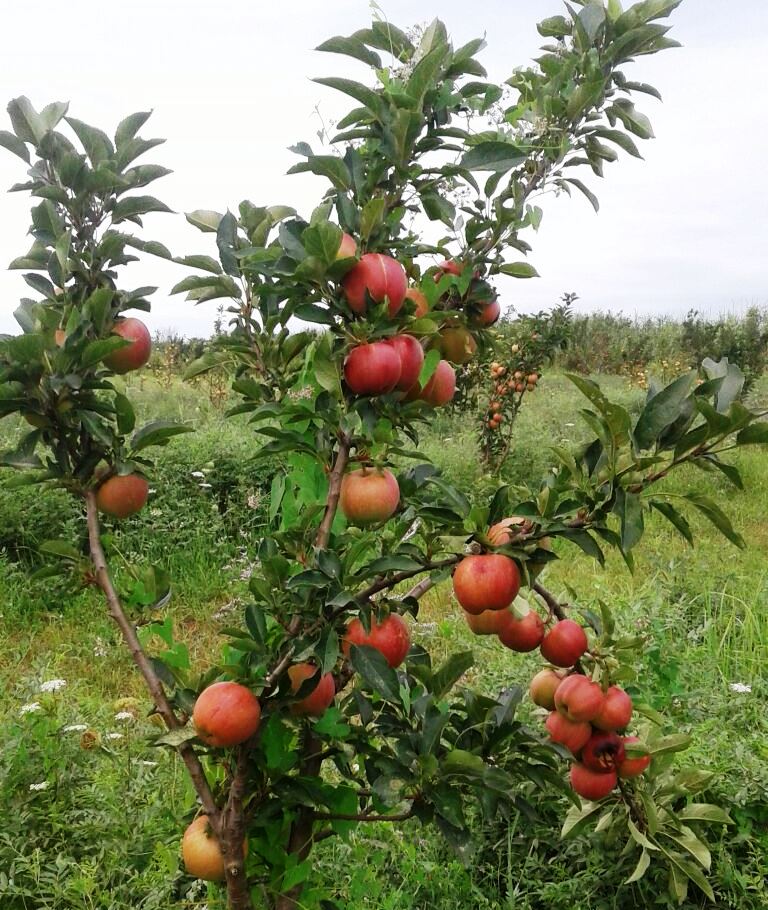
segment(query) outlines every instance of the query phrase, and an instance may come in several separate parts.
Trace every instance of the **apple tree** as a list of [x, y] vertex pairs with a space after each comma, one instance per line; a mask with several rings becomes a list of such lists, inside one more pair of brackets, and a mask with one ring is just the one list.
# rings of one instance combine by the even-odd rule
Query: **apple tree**
[[[286, 206], [241, 203], [236, 212], [195, 211], [187, 219], [215, 239], [215, 253], [181, 257], [133, 232], [145, 213], [166, 210], [156, 198], [136, 193], [164, 170], [134, 160], [157, 143], [137, 136], [148, 115], [128, 116], [112, 137], [69, 116], [63, 103], [35, 111], [25, 98], [10, 103], [12, 132], [0, 132], [0, 142], [31, 165], [25, 189], [41, 200], [33, 210], [33, 248], [15, 264], [38, 295], [16, 311], [22, 334], [0, 340], [1, 414], [21, 413], [32, 426], [3, 464], [20, 469], [17, 482], [62, 486], [83, 501], [88, 521], [88, 559], [69, 541], [47, 548], [100, 588], [168, 731], [158, 742], [178, 751], [199, 797], [201, 812], [184, 834], [181, 851], [189, 874], [223, 883], [230, 908], [338, 906], [311, 876], [313, 845], [373, 822], [434, 824], [460, 854], [469, 850], [471, 819], [503, 819], [531, 811], [531, 788], [563, 791], [573, 803], [565, 834], [592, 822], [627, 842], [620, 859], [632, 883], [662, 864], [678, 898], [691, 882], [711, 895], [701, 824], [728, 821], [721, 809], [687, 800], [705, 781], [670, 764], [686, 738], [665, 734], [661, 717], [632, 700], [632, 654], [642, 643], [619, 630], [611, 613], [564, 601], [543, 585], [548, 561], [586, 555], [602, 563], [605, 547], [618, 549], [629, 564], [653, 511], [691, 540], [683, 505], [699, 511], [736, 545], [744, 544], [717, 503], [694, 491], [672, 499], [659, 484], [674, 468], [691, 464], [740, 484], [738, 472], [720, 453], [768, 439], [765, 425], [738, 400], [744, 377], [734, 365], [710, 362], [663, 388], [653, 388], [637, 421], [586, 378], [572, 377], [588, 402], [583, 414], [595, 438], [578, 452], [562, 451], [535, 496], [520, 502], [503, 486], [488, 503], [474, 503], [418, 454], [419, 431], [455, 392], [455, 374], [444, 352], [468, 356], [486, 343], [496, 276], [531, 276], [521, 232], [542, 219], [531, 199], [547, 186], [592, 197], [577, 168], [596, 172], [652, 131], [630, 98], [656, 90], [628, 79], [621, 68], [638, 56], [674, 46], [662, 22], [678, 0], [646, 0], [626, 10], [614, 1], [576, 3], [538, 27], [548, 42], [535, 66], [516, 70], [504, 86], [489, 82], [477, 57], [482, 39], [455, 49], [439, 20], [414, 39], [388, 22], [328, 41], [319, 49], [348, 56], [372, 68], [371, 80], [320, 79], [356, 101], [325, 154], [300, 142], [295, 173], [310, 172], [329, 181], [323, 199], [307, 219]], [[116, 590], [108, 565], [101, 516], [127, 517], [143, 506], [149, 449], [187, 428], [155, 422], [135, 430], [134, 410], [118, 375], [145, 362], [145, 337], [124, 311], [147, 308], [151, 289], [119, 290], [117, 269], [134, 259], [133, 250], [160, 256], [197, 270], [174, 288], [194, 302], [225, 299], [232, 330], [188, 370], [193, 376], [226, 362], [235, 372], [234, 390], [266, 454], [285, 464], [272, 482], [268, 534], [254, 543], [259, 556], [242, 621], [226, 629], [221, 657], [199, 673], [164, 626], [165, 649], [150, 655], [152, 625], [140, 639], [135, 626], [136, 595]], [[547, 665], [531, 684], [531, 699], [547, 712], [545, 729], [524, 724], [516, 714], [522, 691], [476, 692], [460, 682], [474, 662], [471, 650], [435, 664], [426, 648], [412, 643], [409, 623], [426, 591], [451, 578], [456, 599], [476, 634], [495, 634], [510, 651], [540, 650]], [[159, 569], [150, 579], [159, 604], [168, 597], [168, 583]], [[433, 243], [423, 239], [427, 220], [446, 233]], [[478, 119], [493, 110], [494, 129], [477, 130]], [[79, 145], [57, 128], [64, 117]]]

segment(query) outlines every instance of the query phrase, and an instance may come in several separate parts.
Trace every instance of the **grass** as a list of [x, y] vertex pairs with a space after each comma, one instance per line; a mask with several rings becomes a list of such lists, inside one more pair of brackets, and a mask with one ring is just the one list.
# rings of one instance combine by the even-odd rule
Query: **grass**
[[[149, 703], [96, 594], [58, 578], [30, 584], [27, 567], [42, 539], [68, 535], [82, 520], [65, 498], [0, 492], [0, 637], [0, 716], [7, 734], [0, 748], [0, 809], [9, 822], [0, 844], [0, 905], [4, 910], [121, 908], [215, 908], [217, 898], [179, 873], [177, 844], [180, 830], [193, 807], [192, 795], [173, 757], [147, 745], [148, 725], [140, 719], [114, 741], [116, 699], [136, 698], [142, 716]], [[697, 545], [691, 549], [658, 518], [651, 519], [631, 576], [620, 559], [610, 556], [604, 570], [566, 545], [557, 547], [561, 560], [547, 570], [547, 585], [556, 592], [576, 588], [583, 609], [608, 602], [624, 627], [646, 635], [638, 694], [669, 717], [671, 728], [694, 736], [686, 760], [716, 772], [709, 797], [730, 806], [739, 824], [724, 831], [714, 850], [713, 879], [720, 907], [768, 908], [763, 886], [768, 869], [768, 725], [766, 713], [768, 650], [768, 476], [764, 451], [738, 453], [747, 492], [733, 491], [721, 478], [691, 470], [665, 481], [670, 493], [692, 486], [723, 501], [750, 546], [741, 552], [693, 516]], [[224, 421], [203, 390], [145, 380], [132, 389], [146, 414], [191, 421], [199, 432], [177, 439], [161, 454], [150, 507], [115, 533], [113, 558], [121, 585], [129, 582], [120, 568], [121, 554], [143, 565], [162, 564], [173, 577], [174, 595], [166, 611], [195, 659], [204, 664], [218, 651], [217, 628], [236, 621], [272, 468], [253, 461], [254, 440], [244, 421]], [[478, 851], [469, 867], [462, 864], [430, 829], [369, 826], [346, 841], [327, 841], [316, 855], [316, 875], [346, 907], [403, 910], [430, 907], [536, 909], [559, 905], [586, 910], [627, 906], [627, 891], [618, 890], [590, 837], [562, 846], [556, 832], [566, 806], [553, 800], [542, 805], [542, 824], [478, 831]], [[488, 691], [527, 682], [539, 661], [471, 635], [444, 585], [427, 595], [414, 628], [414, 639], [430, 648], [436, 660], [456, 649], [473, 647], [477, 661], [467, 681]], [[546, 471], [548, 445], [575, 443], [587, 435], [577, 416], [581, 398], [565, 379], [554, 374], [521, 413], [504, 480], [520, 485]], [[478, 464], [469, 420], [442, 415], [421, 442], [422, 451], [441, 465], [450, 478], [480, 498], [497, 484]], [[606, 390], [636, 412], [642, 395], [618, 377], [602, 377]], [[61, 732], [69, 724], [84, 724], [103, 738], [96, 749], [81, 749], [78, 733]], [[56, 677], [68, 681], [61, 693], [40, 695], [39, 683]], [[40, 710], [19, 716], [21, 705], [39, 701]], [[762, 381], [752, 395], [768, 399], [768, 383]], [[686, 908], [705, 905], [692, 893]], [[47, 780], [48, 790], [28, 789]], [[5, 434], [18, 430], [6, 420]]]

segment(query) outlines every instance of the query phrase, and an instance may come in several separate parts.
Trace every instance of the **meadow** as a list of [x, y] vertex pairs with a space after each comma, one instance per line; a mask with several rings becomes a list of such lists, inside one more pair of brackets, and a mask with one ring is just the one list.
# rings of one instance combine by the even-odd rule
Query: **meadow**
[[[149, 702], [96, 593], [66, 575], [29, 581], [46, 539], [83, 537], [83, 517], [63, 493], [0, 489], [0, 814], [0, 906], [5, 910], [215, 910], [222, 906], [206, 886], [183, 875], [179, 861], [179, 837], [194, 807], [194, 796], [171, 752], [148, 744], [157, 731], [147, 716]], [[713, 831], [712, 881], [719, 908], [768, 908], [768, 719], [765, 711], [768, 694], [768, 455], [752, 449], [737, 455], [747, 491], [733, 490], [720, 475], [687, 472], [666, 481], [670, 489], [692, 487], [721, 498], [749, 546], [741, 552], [694, 517], [697, 544], [692, 550], [659, 519], [653, 519], [638, 550], [634, 575], [615, 557], [602, 569], [574, 548], [558, 545], [559, 560], [546, 570], [550, 590], [578, 589], [584, 608], [608, 602], [623, 625], [646, 636], [637, 695], [666, 716], [670, 731], [690, 733], [694, 742], [677, 763], [713, 773], [702, 799], [728, 807], [735, 824]], [[280, 465], [256, 458], [259, 442], [243, 418], [224, 420], [225, 394], [211, 384], [185, 385], [171, 375], [131, 379], [131, 389], [146, 414], [191, 422], [197, 430], [161, 450], [148, 509], [113, 530], [110, 540], [118, 584], [128, 583], [120, 559], [161, 565], [172, 577], [173, 596], [160, 615], [141, 615], [142, 631], [151, 645], [150, 621], [168, 621], [201, 665], [218, 651], [217, 630], [239, 620], [253, 563], [254, 542], [264, 527], [271, 478]], [[349, 910], [411, 910], [431, 908], [534, 910], [560, 906], [578, 910], [655, 906], [653, 875], [640, 887], [624, 887], [614, 871], [618, 846], [593, 833], [560, 841], [565, 799], [528, 793], [538, 813], [489, 830], [478, 828], [476, 852], [458, 859], [431, 829], [370, 825], [345, 841], [330, 838], [315, 854], [317, 875]], [[520, 413], [503, 480], [521, 486], [548, 470], [550, 445], [574, 445], [588, 436], [577, 415], [581, 397], [562, 374], [550, 373]], [[476, 650], [471, 683], [489, 692], [528, 681], [538, 661], [471, 635], [446, 584], [430, 591], [414, 624], [414, 638], [438, 656], [461, 647]], [[419, 449], [479, 500], [498, 483], [479, 466], [473, 423], [463, 414], [443, 414], [424, 436]], [[598, 378], [610, 395], [638, 414], [645, 393], [625, 377], [605, 375]], [[768, 382], [763, 377], [750, 390], [752, 402], [768, 408]], [[684, 909], [710, 906], [702, 894], [690, 890]], [[20, 430], [14, 417], [0, 426], [5, 444]]]

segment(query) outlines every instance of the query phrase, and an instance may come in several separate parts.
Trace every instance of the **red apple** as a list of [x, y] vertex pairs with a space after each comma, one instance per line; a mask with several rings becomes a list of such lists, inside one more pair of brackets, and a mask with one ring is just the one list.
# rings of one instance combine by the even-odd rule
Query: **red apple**
[[[224, 858], [218, 841], [209, 823], [207, 815], [200, 815], [187, 827], [182, 840], [182, 856], [185, 868], [188, 874], [196, 878], [211, 881], [223, 881], [225, 877]], [[247, 855], [248, 849], [246, 840], [243, 844], [243, 857]]]
[[406, 293], [405, 297], [415, 303], [414, 318], [423, 318], [429, 313], [429, 304], [427, 298], [422, 291], [417, 288], [409, 288]]
[[597, 716], [592, 720], [593, 726], [604, 731], [614, 731], [626, 728], [630, 721], [632, 714], [632, 701], [630, 697], [624, 690], [617, 686], [610, 686], [605, 694], [604, 704]]
[[375, 253], [365, 253], [344, 277], [342, 281], [343, 290], [351, 310], [358, 315], [365, 315], [367, 308], [367, 295], [379, 304], [387, 297], [389, 303], [388, 310], [390, 316], [394, 316], [401, 308], [407, 291], [407, 279], [405, 271], [401, 264], [391, 257]]
[[146, 479], [138, 474], [132, 473], [125, 475], [115, 475], [110, 477], [99, 486], [96, 492], [96, 503], [99, 510], [104, 513], [122, 519], [138, 513], [146, 503], [149, 491], [149, 485]]
[[342, 512], [349, 522], [359, 525], [366, 525], [385, 521], [393, 515], [399, 505], [400, 495], [399, 486], [395, 477], [389, 470], [366, 467], [345, 474], [342, 480], [339, 503]]
[[594, 732], [583, 748], [580, 761], [591, 771], [604, 772], [617, 769], [625, 758], [625, 749], [622, 739], [614, 733]]
[[[619, 764], [618, 771], [619, 778], [631, 778], [639, 776], [650, 766], [652, 758], [650, 754], [636, 757], [627, 757]], [[640, 742], [639, 738], [635, 736], [623, 737], [623, 743], [625, 747], [634, 743]]]
[[424, 360], [424, 351], [417, 339], [407, 334], [401, 334], [388, 339], [385, 343], [391, 346], [399, 356], [401, 369], [400, 377], [395, 387], [399, 390], [407, 391], [417, 382]]
[[514, 618], [512, 612], [508, 610], [486, 610], [478, 614], [473, 614], [463, 610], [464, 616], [472, 632], [477, 635], [499, 635]]
[[554, 711], [548, 715], [545, 725], [553, 742], [563, 745], [575, 755], [582, 749], [592, 734], [592, 728], [588, 722], [572, 722], [556, 711]]
[[336, 260], [348, 259], [356, 257], [357, 253], [357, 244], [354, 238], [345, 231], [342, 235], [340, 245], [336, 254]]
[[447, 361], [441, 360], [437, 365], [435, 371], [418, 396], [433, 407], [443, 406], [452, 400], [456, 389], [456, 378], [454, 369]]
[[398, 351], [391, 345], [384, 342], [375, 342], [370, 344], [362, 344], [352, 349], [344, 362], [344, 379], [350, 390], [357, 395], [379, 395], [392, 391], [398, 384], [401, 373], [401, 361]]
[[462, 274], [463, 268], [462, 264], [454, 260], [445, 260], [439, 264], [437, 273], [436, 274], [436, 280], [439, 280], [443, 275], [448, 274], [459, 276]]
[[518, 594], [520, 587], [520, 574], [516, 563], [509, 557], [499, 554], [470, 555], [461, 560], [453, 573], [453, 589], [459, 603], [468, 612], [476, 615], [486, 610], [502, 610], [508, 607]]
[[554, 694], [564, 677], [564, 673], [547, 668], [536, 674], [531, 681], [529, 688], [529, 693], [532, 700], [537, 706], [553, 711], [555, 709]]
[[131, 342], [131, 344], [115, 351], [104, 358], [104, 363], [109, 369], [118, 374], [123, 374], [138, 369], [146, 364], [150, 358], [152, 345], [150, 333], [142, 321], [136, 318], [130, 317], [116, 319], [111, 333], [117, 335]]
[[570, 720], [577, 722], [590, 721], [599, 713], [604, 703], [604, 696], [600, 685], [590, 680], [585, 676], [580, 674], [575, 674], [562, 681], [555, 694], [555, 703], [557, 710]]
[[530, 610], [523, 619], [514, 617], [498, 635], [501, 642], [507, 647], [516, 652], [526, 653], [534, 650], [540, 645], [545, 633], [544, 623], [539, 615], [534, 610]]
[[198, 737], [207, 744], [214, 747], [230, 747], [244, 742], [256, 733], [260, 725], [261, 711], [259, 701], [248, 687], [230, 681], [216, 682], [203, 690], [196, 700], [192, 718]]
[[584, 799], [596, 801], [606, 797], [617, 785], [617, 772], [613, 770], [606, 772], [595, 772], [578, 763], [574, 763], [571, 767], [570, 774], [570, 780], [573, 790]]
[[[320, 717], [335, 699], [335, 682], [332, 673], [325, 673], [320, 679], [313, 691], [307, 696], [291, 705], [290, 709], [293, 715]], [[310, 663], [299, 663], [288, 668], [288, 673], [291, 683], [292, 692], [297, 692], [303, 682], [317, 672], [317, 667]]]
[[453, 364], [462, 365], [470, 361], [477, 351], [477, 343], [471, 333], [463, 326], [445, 328], [440, 332], [437, 343], [444, 358]]
[[397, 614], [391, 613], [380, 624], [372, 617], [370, 633], [366, 633], [364, 626], [359, 619], [354, 619], [348, 626], [342, 642], [342, 650], [345, 656], [349, 656], [351, 645], [366, 645], [374, 648], [380, 652], [385, 658], [390, 667], [395, 668], [402, 664], [410, 648], [410, 634], [406, 622]]
[[585, 652], [588, 646], [588, 640], [583, 628], [573, 620], [566, 619], [558, 622], [547, 634], [544, 638], [541, 645], [541, 652], [545, 659], [556, 666], [565, 668], [573, 666]]
[[494, 300], [482, 305], [481, 309], [471, 317], [471, 322], [474, 326], [483, 327], [488, 327], [493, 325], [499, 319], [501, 311], [499, 300]]

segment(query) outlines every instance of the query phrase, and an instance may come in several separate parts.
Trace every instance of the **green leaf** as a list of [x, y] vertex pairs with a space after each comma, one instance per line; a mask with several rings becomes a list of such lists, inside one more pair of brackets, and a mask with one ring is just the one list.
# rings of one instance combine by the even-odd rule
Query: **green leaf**
[[367, 646], [352, 645], [350, 652], [350, 660], [353, 667], [367, 685], [387, 701], [394, 702], [400, 702], [398, 678], [395, 671], [391, 668], [382, 654], [374, 648]]
[[335, 77], [324, 77], [312, 79], [316, 83], [333, 88], [353, 98], [367, 108], [375, 116], [379, 116], [383, 108], [383, 103], [381, 98], [375, 91], [360, 83], [347, 79]]
[[8, 131], [0, 131], [0, 145], [24, 160], [25, 162], [30, 163], [30, 154], [24, 141]]
[[677, 818], [682, 821], [701, 821], [716, 824], [733, 824], [733, 820], [727, 811], [718, 806], [705, 803], [691, 803], [675, 813]]
[[125, 198], [118, 202], [112, 211], [112, 222], [116, 224], [122, 221], [153, 212], [172, 213], [171, 209], [159, 200], [151, 196], [136, 196]]
[[592, 206], [596, 213], [599, 211], [599, 201], [597, 197], [580, 179], [574, 178], [563, 178], [563, 183], [575, 186], [588, 200]]
[[694, 882], [714, 904], [715, 902], [715, 896], [710, 884], [700, 869], [685, 859], [675, 851], [669, 851], [662, 847], [662, 851], [667, 858], [674, 867], [676, 871], [682, 874], [686, 878]]
[[489, 171], [502, 174], [523, 163], [529, 157], [527, 152], [511, 143], [498, 140], [489, 140], [478, 144], [465, 153], [460, 162], [461, 166], [470, 170]]
[[758, 422], [750, 425], [739, 432], [736, 437], [736, 445], [749, 445], [756, 444], [761, 445], [768, 444], [768, 422]]
[[17, 137], [23, 141], [28, 142], [37, 148], [46, 132], [46, 126], [41, 116], [34, 108], [28, 98], [21, 96], [10, 102], [7, 109], [10, 117], [12, 126]]
[[743, 538], [733, 527], [729, 519], [716, 503], [705, 495], [694, 493], [685, 494], [685, 498], [689, 501], [730, 541], [739, 548], [744, 549], [746, 544]]
[[528, 263], [522, 262], [517, 262], [502, 265], [499, 270], [503, 274], [518, 278], [526, 278], [539, 277], [539, 274], [533, 266]]
[[564, 37], [571, 34], [572, 28], [571, 22], [563, 16], [554, 16], [541, 21], [537, 26], [537, 30], [542, 37]]
[[636, 110], [634, 104], [630, 101], [626, 99], [620, 99], [606, 109], [606, 113], [610, 120], [613, 117], [621, 120], [626, 129], [630, 132], [644, 139], [649, 139], [654, 137], [654, 133], [650, 121], [647, 116]]
[[651, 860], [649, 852], [643, 848], [634, 870], [630, 876], [626, 879], [625, 884], [630, 884], [638, 881], [643, 878], [650, 865]]
[[118, 148], [135, 137], [139, 129], [144, 125], [151, 115], [151, 111], [147, 112], [139, 112], [129, 115], [119, 123], [115, 133], [115, 144]]
[[82, 144], [91, 163], [95, 168], [100, 162], [110, 159], [114, 154], [114, 149], [110, 140], [106, 133], [79, 120], [68, 116], [65, 121], [70, 125]]
[[652, 851], [658, 851], [660, 848], [650, 841], [637, 827], [630, 817], [627, 820], [628, 829], [633, 840], [645, 850]]
[[650, 500], [650, 506], [662, 514], [677, 530], [692, 547], [694, 542], [692, 532], [689, 524], [685, 517], [676, 510], [670, 503], [660, 500]]
[[292, 747], [295, 734], [292, 728], [277, 714], [273, 714], [261, 731], [259, 742], [265, 756], [267, 768], [275, 771], [284, 772], [291, 768], [297, 761], [296, 750]]
[[692, 741], [692, 737], [687, 734], [672, 734], [661, 738], [649, 746], [649, 754], [654, 756], [685, 751], [690, 745]]
[[619, 487], [616, 491], [616, 500], [614, 508], [614, 512], [619, 516], [621, 525], [621, 544], [623, 552], [629, 552], [639, 541], [643, 534], [644, 526], [642, 500], [638, 495]]
[[114, 403], [116, 414], [118, 429], [121, 434], [127, 434], [133, 431], [135, 425], [136, 417], [130, 400], [123, 393], [116, 393], [114, 399]]
[[131, 451], [135, 453], [153, 445], [166, 445], [173, 437], [184, 433], [193, 432], [193, 428], [165, 420], [158, 420], [146, 424], [135, 433], [131, 440]]
[[82, 366], [87, 368], [95, 365], [115, 351], [130, 345], [130, 341], [115, 335], [109, 338], [97, 340], [88, 344], [82, 353], [80, 362]]
[[327, 221], [321, 221], [306, 229], [302, 235], [302, 243], [309, 255], [317, 257], [326, 267], [334, 262], [342, 239], [342, 230], [336, 225]]
[[197, 210], [185, 214], [185, 217], [188, 222], [203, 232], [212, 233], [216, 233], [223, 216], [223, 215], [217, 212], [209, 210]]
[[82, 559], [82, 553], [68, 541], [60, 540], [49, 540], [42, 543], [39, 547], [40, 552], [76, 562]]
[[604, 565], [605, 559], [603, 552], [595, 540], [587, 531], [576, 529], [559, 532], [558, 535], [575, 544], [586, 554], [596, 559], [600, 565]]
[[697, 377], [696, 372], [692, 371], [679, 377], [673, 382], [653, 396], [649, 398], [638, 420], [634, 430], [635, 441], [639, 449], [649, 449], [654, 446], [658, 438], [682, 413], [684, 402], [690, 395], [694, 388]]
[[564, 839], [570, 836], [575, 836], [583, 830], [591, 817], [601, 812], [604, 807], [601, 803], [591, 802], [587, 802], [579, 806], [571, 806], [567, 813], [562, 827], [560, 837]]
[[375, 197], [367, 202], [362, 211], [361, 216], [360, 238], [363, 242], [367, 242], [370, 237], [378, 230], [383, 222], [386, 209], [386, 200], [382, 197]]
[[354, 37], [348, 37], [336, 36], [327, 40], [317, 47], [316, 50], [320, 51], [345, 55], [359, 60], [377, 69], [381, 67], [381, 59], [379, 55], [367, 48], [362, 41]]
[[451, 655], [446, 661], [432, 676], [432, 693], [437, 699], [441, 698], [449, 692], [460, 678], [474, 665], [474, 656], [472, 651], [464, 651]]

